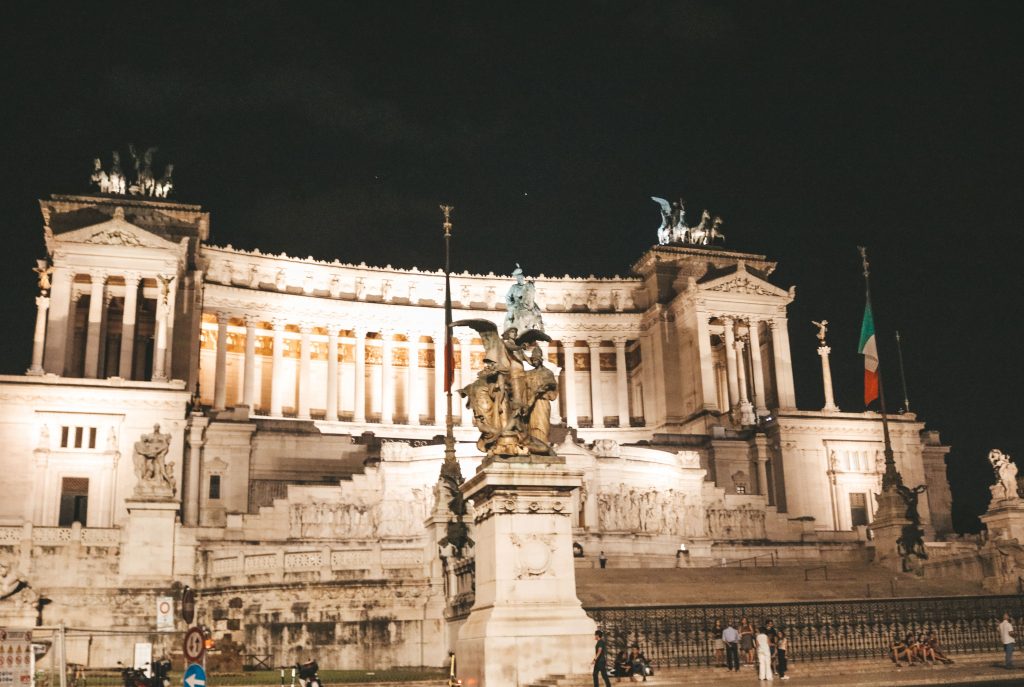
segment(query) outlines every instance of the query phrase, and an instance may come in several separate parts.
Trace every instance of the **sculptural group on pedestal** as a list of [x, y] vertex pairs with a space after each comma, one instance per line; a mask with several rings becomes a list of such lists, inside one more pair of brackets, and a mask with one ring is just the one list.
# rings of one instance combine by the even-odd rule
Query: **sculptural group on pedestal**
[[651, 199], [660, 205], [662, 222], [657, 231], [659, 245], [679, 244], [700, 245], [709, 245], [717, 239], [725, 240], [725, 235], [720, 231], [723, 221], [721, 217], [712, 217], [708, 210], [703, 210], [699, 223], [691, 227], [686, 226], [684, 202], [681, 197], [678, 201], [670, 202], [662, 198], [652, 196]]
[[497, 325], [488, 320], [470, 319], [453, 322], [452, 327], [465, 326], [477, 331], [484, 343], [483, 369], [479, 371], [476, 379], [458, 391], [473, 413], [474, 423], [481, 433], [476, 447], [489, 456], [507, 457], [536, 455], [551, 456], [556, 455], [549, 441], [551, 402], [557, 399], [557, 381], [553, 373], [545, 366], [538, 342], [551, 340], [544, 332], [540, 311], [534, 300], [534, 285], [524, 280], [521, 268], [517, 265], [516, 280], [506, 296], [507, 312], [504, 331], [499, 335]]
[[1020, 499], [1020, 492], [1018, 478], [1018, 469], [1009, 456], [996, 448], [989, 452], [988, 458], [995, 472], [997, 480], [990, 488], [994, 500]]
[[90, 185], [100, 193], [165, 198], [169, 197], [174, 188], [173, 177], [173, 164], [167, 164], [162, 177], [157, 179], [152, 170], [153, 156], [157, 151], [156, 147], [147, 148], [142, 154], [138, 153], [133, 145], [128, 148], [133, 161], [134, 177], [129, 178], [121, 168], [120, 152], [114, 150], [111, 155], [111, 164], [109, 170], [105, 170], [100, 157], [93, 160], [93, 171], [90, 177]]
[[170, 447], [170, 434], [160, 432], [160, 424], [155, 424], [152, 433], [143, 434], [134, 445], [133, 462], [137, 479], [135, 497], [147, 497], [168, 498], [173, 497], [176, 491], [176, 484], [173, 461], [166, 461], [166, 456]]

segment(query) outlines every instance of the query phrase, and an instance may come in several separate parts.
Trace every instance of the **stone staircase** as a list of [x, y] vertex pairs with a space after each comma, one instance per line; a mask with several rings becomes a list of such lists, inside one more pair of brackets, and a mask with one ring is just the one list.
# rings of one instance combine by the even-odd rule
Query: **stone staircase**
[[576, 569], [577, 591], [584, 607], [750, 603], [755, 604], [848, 599], [975, 595], [985, 593], [979, 581], [969, 581], [947, 578], [920, 578], [909, 574], [897, 573], [873, 564], [837, 564], [807, 566], [683, 568], [673, 569], [639, 568]]

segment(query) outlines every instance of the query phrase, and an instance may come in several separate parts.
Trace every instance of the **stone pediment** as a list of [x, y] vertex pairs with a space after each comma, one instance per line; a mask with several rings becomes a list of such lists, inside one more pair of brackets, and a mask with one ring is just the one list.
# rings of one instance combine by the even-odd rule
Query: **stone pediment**
[[116, 212], [113, 218], [103, 222], [53, 236], [52, 241], [57, 245], [69, 243], [148, 248], [178, 252], [182, 246], [158, 236], [125, 220], [122, 212]]
[[721, 273], [708, 280], [699, 282], [700, 292], [716, 292], [747, 295], [754, 295], [781, 298], [790, 300], [792, 296], [789, 292], [772, 284], [758, 274], [753, 270], [749, 270], [741, 260], [735, 268], [723, 274]]

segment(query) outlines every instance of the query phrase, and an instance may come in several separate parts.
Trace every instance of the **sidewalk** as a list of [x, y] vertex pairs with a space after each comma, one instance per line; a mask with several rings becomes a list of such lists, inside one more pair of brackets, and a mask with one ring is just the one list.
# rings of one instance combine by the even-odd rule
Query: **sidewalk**
[[[944, 684], [949, 685], [986, 684], [1024, 685], [1024, 660], [1018, 661], [1015, 669], [1011, 671], [1002, 668], [1002, 653], [991, 653], [957, 656], [953, 665], [896, 667], [888, 660], [856, 660], [829, 662], [790, 662], [789, 680], [780, 680], [777, 675], [770, 684], [775, 686], [812, 687], [836, 686], [843, 687], [910, 687], [920, 685]], [[644, 684], [649, 687], [666, 687], [678, 685], [697, 687], [711, 687], [721, 685], [763, 685], [753, 668], [743, 667], [738, 673], [721, 668], [675, 668], [659, 671]], [[537, 687], [589, 687], [593, 683], [588, 675], [545, 680], [534, 683]], [[635, 684], [625, 679], [617, 680], [612, 677], [612, 684], [625, 686]]]

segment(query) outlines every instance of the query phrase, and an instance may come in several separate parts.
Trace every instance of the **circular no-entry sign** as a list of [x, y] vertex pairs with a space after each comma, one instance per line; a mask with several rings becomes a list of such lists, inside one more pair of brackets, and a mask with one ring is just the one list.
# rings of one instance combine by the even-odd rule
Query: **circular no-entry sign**
[[192, 627], [186, 632], [183, 644], [183, 651], [185, 659], [192, 664], [200, 661], [205, 651], [204, 637], [202, 631], [197, 627]]

